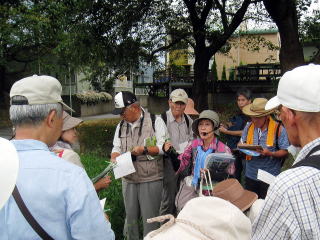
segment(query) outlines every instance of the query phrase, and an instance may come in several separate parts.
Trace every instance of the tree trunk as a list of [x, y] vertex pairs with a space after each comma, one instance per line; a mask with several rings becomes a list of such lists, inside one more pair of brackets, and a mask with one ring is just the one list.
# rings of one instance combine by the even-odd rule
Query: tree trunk
[[298, 21], [297, 14], [296, 5], [294, 0], [263, 0], [264, 4], [268, 12], [273, 20], [276, 24], [279, 30], [281, 42], [280, 56], [280, 61], [282, 73], [283, 73], [296, 67], [305, 64], [304, 60], [303, 51], [302, 47], [299, 41], [298, 28]]
[[1, 65], [0, 66], [0, 105], [3, 104], [4, 104], [4, 99], [5, 99], [4, 95], [5, 89], [5, 67]]
[[206, 53], [206, 49], [205, 48], [203, 49], [195, 50], [195, 55], [194, 72], [194, 76], [193, 91], [192, 89], [193, 96], [195, 103], [195, 108], [200, 112], [204, 110], [208, 109], [208, 84], [207, 79], [209, 62], [210, 58], [209, 59]]

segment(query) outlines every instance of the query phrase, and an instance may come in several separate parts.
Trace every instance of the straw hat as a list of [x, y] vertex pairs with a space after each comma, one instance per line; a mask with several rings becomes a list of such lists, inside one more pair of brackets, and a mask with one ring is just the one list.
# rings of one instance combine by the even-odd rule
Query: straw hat
[[261, 117], [269, 115], [275, 111], [275, 109], [267, 110], [265, 110], [265, 107], [268, 101], [266, 98], [255, 98], [252, 103], [247, 105], [244, 108], [243, 106], [242, 112], [246, 115], [252, 117]]
[[14, 146], [11, 142], [3, 138], [0, 138], [0, 156], [1, 154], [0, 163], [0, 209], [1, 209], [10, 196], [14, 188], [17, 178], [18, 175], [19, 161], [18, 155]]
[[248, 217], [247, 217], [236, 207], [232, 204], [220, 198], [212, 197], [197, 197], [187, 202], [185, 206], [178, 215], [176, 219], [171, 215], [162, 216], [146, 220], [149, 222], [163, 221], [167, 219], [171, 219], [167, 223], [161, 226], [161, 228], [151, 232], [143, 239], [148, 240], [177, 240], [175, 239], [192, 240], [198, 239], [207, 240], [216, 240], [220, 239], [233, 240], [245, 240], [250, 239], [251, 231], [251, 223]]
[[190, 115], [199, 115], [199, 113], [195, 110], [194, 105], [194, 101], [190, 98], [188, 98], [188, 99], [184, 113]]
[[205, 119], [211, 120], [213, 122], [214, 128], [214, 133], [219, 136], [220, 134], [219, 130], [218, 130], [220, 123], [219, 117], [217, 113], [211, 110], [206, 110], [202, 111], [197, 119], [193, 121], [192, 126], [193, 133], [194, 133], [198, 136], [199, 136], [198, 125], [200, 120]]
[[213, 195], [220, 198], [224, 199], [230, 202], [236, 206], [242, 211], [244, 211], [248, 209], [258, 198], [257, 194], [253, 192], [244, 189], [237, 179], [228, 179], [219, 183], [214, 187], [213, 191]]
[[82, 122], [84, 121], [82, 120], [81, 119], [70, 116], [67, 112], [64, 111], [63, 114], [63, 124], [62, 131], [65, 131], [73, 128], [77, 126]]

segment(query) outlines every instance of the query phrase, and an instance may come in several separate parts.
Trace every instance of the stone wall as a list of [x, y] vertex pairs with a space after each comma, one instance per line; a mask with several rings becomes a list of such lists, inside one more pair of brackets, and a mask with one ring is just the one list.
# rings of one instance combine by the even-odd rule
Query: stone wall
[[103, 102], [95, 104], [89, 105], [85, 104], [81, 104], [81, 116], [88, 116], [104, 114], [109, 113], [114, 109], [114, 105], [113, 101], [108, 101], [110, 102]]

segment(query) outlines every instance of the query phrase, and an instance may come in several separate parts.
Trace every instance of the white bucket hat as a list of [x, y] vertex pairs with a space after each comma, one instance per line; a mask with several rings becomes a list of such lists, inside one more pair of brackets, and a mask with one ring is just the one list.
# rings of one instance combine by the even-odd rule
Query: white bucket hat
[[307, 65], [301, 66], [289, 71], [287, 71], [281, 78], [278, 85], [277, 95], [269, 100], [266, 105], [264, 109], [269, 110], [278, 107], [282, 105], [289, 108], [293, 110], [305, 112], [320, 112], [320, 65], [311, 64]]
[[172, 215], [167, 215], [148, 220], [148, 222], [163, 220], [170, 218], [170, 221], [163, 225], [157, 230], [151, 232], [143, 239], [148, 240], [177, 240], [175, 239], [192, 240], [199, 239], [203, 240], [212, 239], [216, 240], [220, 239], [231, 240], [245, 240], [250, 239], [251, 231], [251, 223], [248, 217], [243, 214], [239, 208], [227, 201], [220, 198], [212, 197], [200, 197], [189, 200], [185, 206], [178, 215], [175, 220]]
[[0, 156], [1, 154], [0, 163], [0, 209], [2, 208], [7, 200], [10, 196], [14, 188], [17, 178], [18, 175], [19, 161], [18, 155], [14, 146], [11, 142], [3, 138], [0, 138]]

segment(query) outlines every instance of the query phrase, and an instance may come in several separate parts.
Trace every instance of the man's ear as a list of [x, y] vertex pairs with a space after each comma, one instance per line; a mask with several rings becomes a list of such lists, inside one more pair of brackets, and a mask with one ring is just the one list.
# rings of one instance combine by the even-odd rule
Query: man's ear
[[282, 110], [283, 112], [282, 117], [286, 123], [287, 124], [290, 126], [292, 126], [296, 124], [296, 113], [292, 110], [283, 106], [282, 105]]
[[57, 114], [56, 110], [52, 110], [48, 115], [45, 122], [46, 122], [47, 126], [49, 126], [51, 129], [54, 125], [54, 121], [55, 122], [57, 118]]

